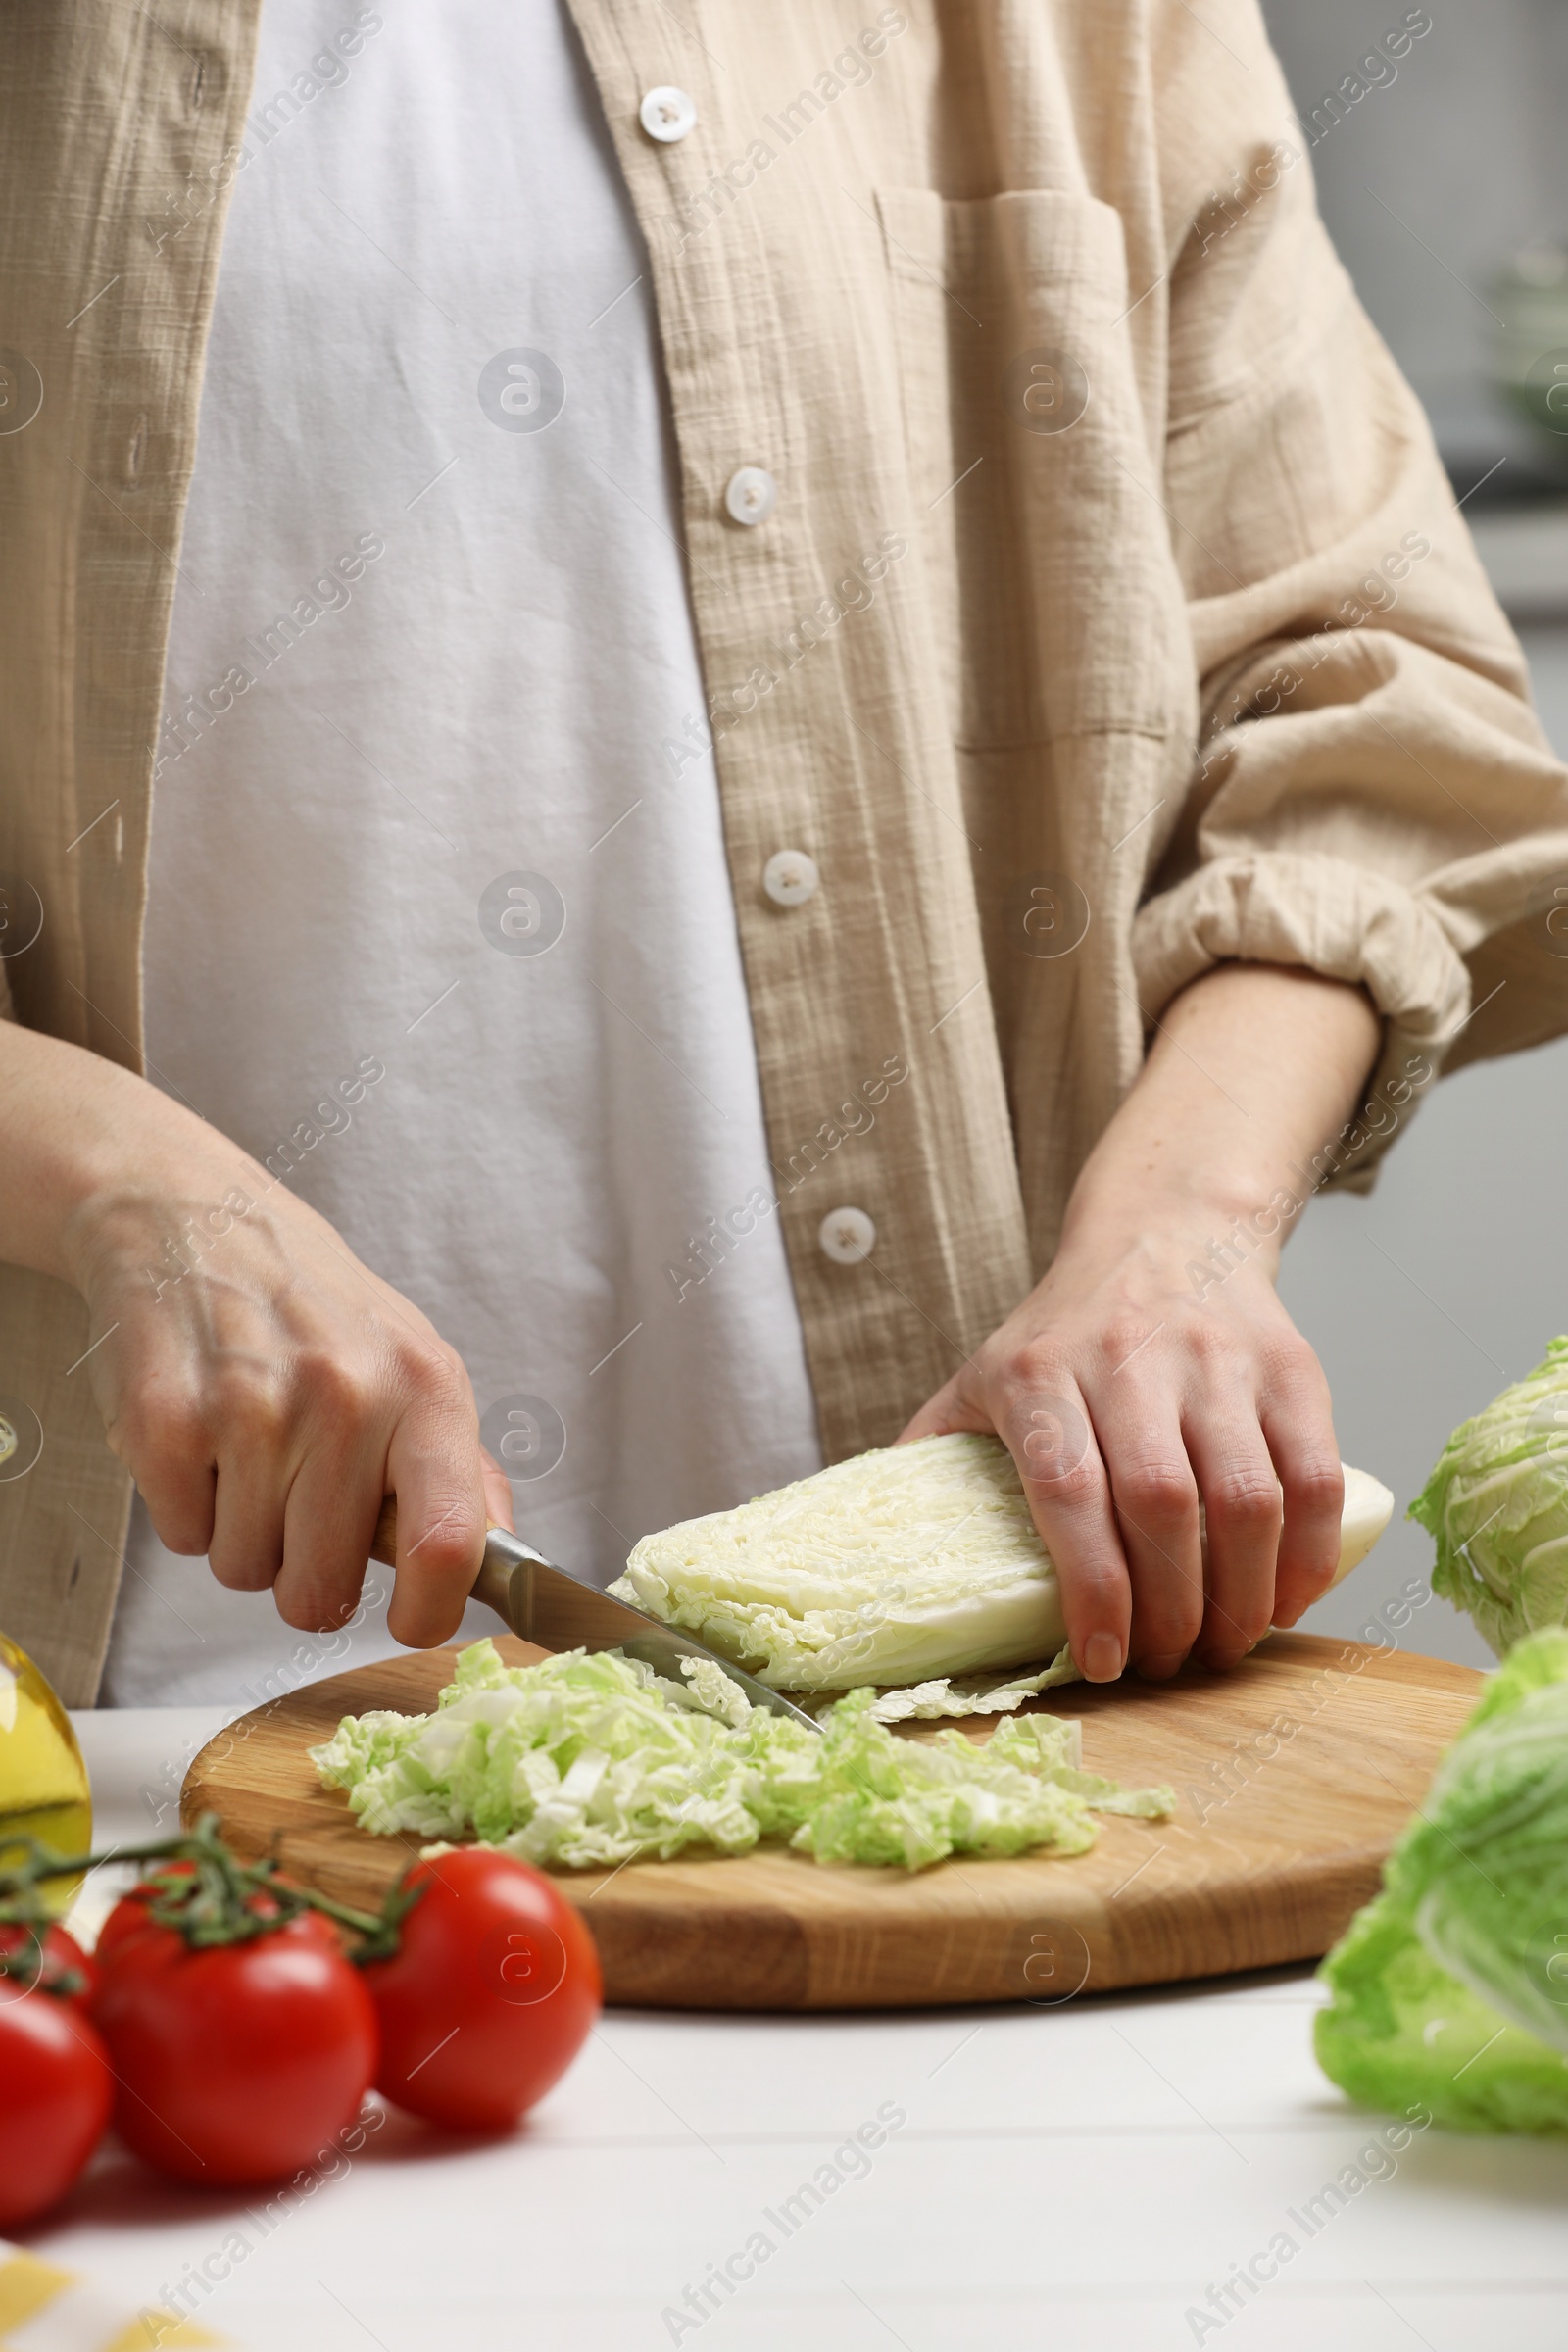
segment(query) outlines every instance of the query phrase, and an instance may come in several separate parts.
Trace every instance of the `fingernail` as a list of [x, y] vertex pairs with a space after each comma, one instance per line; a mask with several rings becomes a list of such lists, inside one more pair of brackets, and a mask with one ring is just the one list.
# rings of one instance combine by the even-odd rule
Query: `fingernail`
[[1107, 1682], [1115, 1680], [1121, 1674], [1124, 1661], [1121, 1644], [1114, 1635], [1102, 1631], [1091, 1634], [1085, 1645], [1082, 1661], [1083, 1674], [1090, 1682]]

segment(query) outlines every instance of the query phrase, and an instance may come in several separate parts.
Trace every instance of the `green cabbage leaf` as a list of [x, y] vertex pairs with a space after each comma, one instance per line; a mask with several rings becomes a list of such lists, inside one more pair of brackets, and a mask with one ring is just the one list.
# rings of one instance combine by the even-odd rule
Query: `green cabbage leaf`
[[1455, 1430], [1409, 1514], [1437, 1540], [1433, 1589], [1472, 1616], [1488, 1644], [1501, 1657], [1527, 1633], [1568, 1621], [1568, 1338], [1556, 1338], [1536, 1370]]
[[921, 1869], [954, 1853], [1004, 1857], [1042, 1847], [1073, 1855], [1096, 1842], [1095, 1813], [1159, 1818], [1175, 1806], [1170, 1789], [1126, 1790], [1081, 1768], [1081, 1726], [1042, 1712], [1008, 1718], [983, 1746], [951, 1729], [919, 1741], [898, 1737], [872, 1715], [874, 1692], [861, 1689], [830, 1706], [820, 1735], [751, 1704], [720, 1667], [701, 1662], [680, 1687], [617, 1652], [565, 1652], [525, 1668], [506, 1667], [489, 1640], [466, 1647], [433, 1714], [413, 1717], [382, 1711], [344, 1719], [331, 1740], [311, 1751], [323, 1784], [346, 1790], [350, 1808], [367, 1831], [451, 1841], [476, 1837], [537, 1865], [608, 1869], [638, 1858], [669, 1858], [694, 1845], [744, 1854], [765, 1838], [782, 1838], [820, 1861]]
[[1316, 2020], [1316, 2052], [1327, 2074], [1364, 2104], [1401, 2110], [1419, 2101], [1438, 2122], [1471, 2130], [1568, 2132], [1568, 1631], [1553, 1628], [1517, 1643], [1440, 1765], [1430, 1792], [1386, 1866], [1383, 1892], [1359, 1914], [1320, 1971], [1333, 1998]]

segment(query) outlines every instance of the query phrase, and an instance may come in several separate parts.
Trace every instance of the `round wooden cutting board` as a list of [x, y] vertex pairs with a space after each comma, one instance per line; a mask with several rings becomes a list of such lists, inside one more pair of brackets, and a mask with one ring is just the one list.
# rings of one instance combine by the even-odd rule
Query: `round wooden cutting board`
[[[1098, 1846], [1078, 1858], [954, 1859], [920, 1874], [826, 1866], [777, 1848], [735, 1858], [705, 1855], [559, 1877], [591, 1927], [603, 1961], [607, 1999], [623, 2005], [748, 2010], [857, 2009], [1012, 2000], [1051, 2005], [1079, 1993], [1250, 1969], [1321, 1955], [1377, 1886], [1380, 1867], [1482, 1687], [1478, 1672], [1446, 1662], [1314, 1637], [1276, 1634], [1227, 1677], [1191, 1667], [1167, 1685], [1067, 1686], [1036, 1703], [1084, 1721], [1084, 1765], [1129, 1786], [1171, 1785], [1178, 1810], [1164, 1822], [1102, 1819]], [[343, 1900], [371, 1907], [416, 1854], [420, 1840], [374, 1838], [356, 1826], [341, 1792], [322, 1789], [307, 1754], [349, 1712], [432, 1709], [457, 1653], [443, 1648], [353, 1670], [274, 1701], [232, 1724], [195, 1758], [181, 1796], [186, 1820], [211, 1809], [243, 1856], [274, 1855], [289, 1872]], [[509, 1636], [496, 1644], [512, 1664], [544, 1654]], [[984, 1740], [996, 1719], [970, 1719], [961, 1728]]]

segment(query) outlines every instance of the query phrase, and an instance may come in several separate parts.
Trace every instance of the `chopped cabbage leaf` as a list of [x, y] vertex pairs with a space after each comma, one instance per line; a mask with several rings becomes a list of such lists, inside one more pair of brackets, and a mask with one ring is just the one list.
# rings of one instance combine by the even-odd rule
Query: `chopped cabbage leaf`
[[1009, 1712], [1019, 1707], [1024, 1698], [1058, 1684], [1082, 1678], [1065, 1645], [1049, 1667], [995, 1688], [993, 1676], [975, 1677], [963, 1682], [947, 1678], [929, 1680], [911, 1687], [886, 1690], [876, 1697], [869, 1711], [877, 1721], [888, 1724], [910, 1719], [935, 1719]]
[[1442, 1761], [1430, 1791], [1385, 1868], [1383, 1892], [1359, 1914], [1321, 1970], [1334, 1997], [1315, 2024], [1318, 2058], [1334, 2081], [1369, 2105], [1403, 2108], [1419, 2102], [1440, 2122], [1461, 2129], [1568, 2132], [1568, 1631], [1553, 1628], [1518, 1642]]
[[[1055, 1568], [1040, 1540], [1016, 1466], [1006, 1447], [993, 1435], [948, 1433], [855, 1457], [736, 1508], [699, 1518], [642, 1539], [611, 1592], [681, 1629], [773, 1688], [802, 1691], [908, 1685], [968, 1674], [1038, 1666], [1059, 1654], [1067, 1635]], [[1389, 1520], [1395, 1497], [1376, 1479], [1347, 1467], [1339, 1578], [1365, 1556]]]
[[820, 1735], [751, 1704], [721, 1669], [693, 1660], [680, 1687], [617, 1652], [565, 1652], [529, 1667], [507, 1668], [488, 1640], [466, 1647], [433, 1714], [412, 1717], [384, 1711], [344, 1719], [333, 1738], [311, 1753], [324, 1784], [345, 1789], [351, 1809], [366, 1830], [450, 1841], [474, 1837], [537, 1865], [605, 1868], [642, 1857], [667, 1859], [696, 1844], [743, 1854], [770, 1836], [822, 1860], [921, 1869], [953, 1853], [1010, 1856], [1041, 1846], [1068, 1855], [1095, 1843], [1094, 1812], [1159, 1818], [1175, 1806], [1168, 1788], [1128, 1791], [1080, 1768], [1080, 1726], [1041, 1712], [1007, 1719], [983, 1746], [951, 1729], [921, 1742], [898, 1737], [872, 1715], [873, 1693], [862, 1689], [832, 1704]]
[[1473, 1618], [1484, 1639], [1500, 1657], [1525, 1634], [1568, 1621], [1568, 1337], [1552, 1340], [1543, 1363], [1454, 1431], [1409, 1516], [1427, 1528], [1438, 1544], [1432, 1588]]

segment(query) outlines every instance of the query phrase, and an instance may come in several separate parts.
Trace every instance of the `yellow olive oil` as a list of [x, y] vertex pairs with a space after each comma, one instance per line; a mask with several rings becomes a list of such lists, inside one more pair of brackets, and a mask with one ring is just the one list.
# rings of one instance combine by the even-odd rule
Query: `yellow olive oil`
[[[0, 1867], [21, 1857], [20, 1837], [34, 1837], [65, 1852], [84, 1852], [90, 1847], [92, 1823], [90, 1789], [86, 1768], [71, 1721], [50, 1684], [24, 1651], [0, 1633]], [[49, 1882], [44, 1891], [51, 1908], [62, 1914], [68, 1909], [80, 1881], [63, 1879]]]

